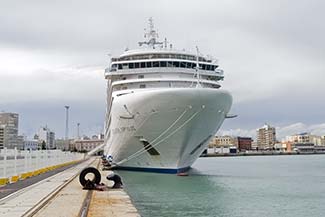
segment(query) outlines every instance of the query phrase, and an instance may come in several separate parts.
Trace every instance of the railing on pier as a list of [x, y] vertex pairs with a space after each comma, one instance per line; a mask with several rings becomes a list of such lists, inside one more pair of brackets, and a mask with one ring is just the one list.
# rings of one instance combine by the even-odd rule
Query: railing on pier
[[0, 178], [7, 178], [15, 176], [19, 176], [25, 173], [39, 170], [45, 168], [53, 167], [57, 165], [61, 165], [67, 163], [81, 160], [84, 158], [84, 154], [73, 152], [64, 152], [60, 150], [35, 150], [31, 151], [25, 150], [9, 149], [5, 148], [0, 150]]

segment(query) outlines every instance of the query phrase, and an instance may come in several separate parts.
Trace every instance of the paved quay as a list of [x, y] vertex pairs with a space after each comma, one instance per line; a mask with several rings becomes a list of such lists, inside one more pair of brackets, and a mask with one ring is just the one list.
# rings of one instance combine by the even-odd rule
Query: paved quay
[[76, 166], [76, 164], [72, 164], [52, 170], [45, 173], [42, 173], [36, 176], [33, 176], [28, 178], [24, 180], [14, 182], [0, 187], [0, 199], [1, 199], [21, 189], [25, 188], [42, 180], [61, 172], [69, 168]]
[[[0, 200], [0, 216], [42, 216], [53, 217], [90, 216], [98, 217], [101, 216], [116, 216], [136, 217], [140, 216], [132, 203], [130, 198], [123, 189], [108, 189], [104, 191], [91, 190], [93, 191], [83, 190], [79, 182], [79, 174], [82, 169], [88, 166], [98, 167], [100, 159], [92, 158], [86, 161], [65, 170], [57, 174], [42, 180], [30, 186], [24, 188], [1, 199]], [[102, 178], [102, 182], [110, 187], [114, 184], [105, 178], [110, 171], [100, 171]]]

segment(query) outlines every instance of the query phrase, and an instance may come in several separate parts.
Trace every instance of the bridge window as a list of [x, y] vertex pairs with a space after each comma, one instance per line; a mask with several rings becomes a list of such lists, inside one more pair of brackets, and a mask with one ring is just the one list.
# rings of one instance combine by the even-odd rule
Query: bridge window
[[173, 62], [174, 67], [180, 67], [180, 66], [179, 62]]
[[142, 88], [146, 88], [146, 85], [144, 84], [140, 84], [140, 86], [138, 87]]
[[153, 62], [153, 67], [159, 67], [159, 62]]
[[167, 62], [163, 61], [161, 62], [160, 63], [160, 67], [166, 67], [167, 66]]
[[139, 80], [140, 79], [144, 78], [144, 75], [138, 75]]
[[[154, 67], [154, 68], [161, 67], [174, 67], [189, 68], [189, 69], [193, 68], [193, 70], [196, 66], [196, 63], [192, 62], [188, 62], [168, 61], [155, 61], [153, 62], [137, 62], [133, 63], [113, 64], [112, 66], [112, 70], [113, 68], [124, 69], [145, 68], [149, 68]], [[205, 70], [214, 71], [217, 66], [215, 65], [213, 65], [199, 64], [200, 69]]]
[[128, 63], [124, 63], [123, 65], [123, 69], [128, 69], [129, 68], [129, 64]]

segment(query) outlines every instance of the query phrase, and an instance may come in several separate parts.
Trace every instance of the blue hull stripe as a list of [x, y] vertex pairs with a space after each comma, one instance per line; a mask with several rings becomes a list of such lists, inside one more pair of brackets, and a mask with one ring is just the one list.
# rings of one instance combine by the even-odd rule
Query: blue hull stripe
[[139, 171], [144, 172], [163, 173], [172, 174], [182, 173], [187, 171], [191, 168], [189, 167], [175, 169], [169, 168], [152, 168], [134, 167], [128, 167], [118, 166], [113, 169], [120, 170]]

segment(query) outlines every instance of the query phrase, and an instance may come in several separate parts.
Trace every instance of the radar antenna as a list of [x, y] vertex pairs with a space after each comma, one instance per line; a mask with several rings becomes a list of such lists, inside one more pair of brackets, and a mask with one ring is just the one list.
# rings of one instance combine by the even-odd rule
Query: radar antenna
[[[162, 46], [163, 44], [163, 42], [161, 42], [157, 41], [158, 36], [159, 37], [157, 32], [154, 28], [153, 18], [151, 16], [149, 19], [149, 28], [148, 32], [145, 33], [144, 37], [149, 39], [147, 40], [149, 41], [139, 42], [138, 41], [139, 46], [146, 45], [154, 49], [155, 49], [155, 45], [159, 45]], [[145, 30], [146, 32], [146, 29]]]

